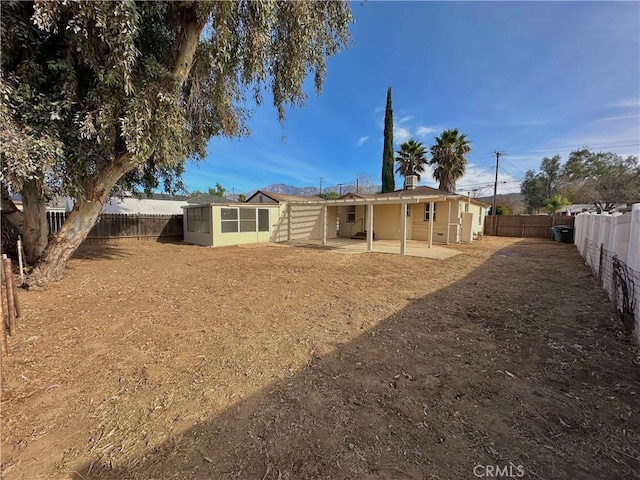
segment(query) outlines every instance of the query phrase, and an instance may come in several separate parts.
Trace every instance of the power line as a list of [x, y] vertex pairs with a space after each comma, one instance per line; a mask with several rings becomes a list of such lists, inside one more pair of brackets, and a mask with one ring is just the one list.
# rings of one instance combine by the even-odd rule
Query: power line
[[[571, 147], [562, 147], [546, 149], [534, 150], [524, 150], [510, 151], [510, 154], [527, 154], [548, 153], [569, 152], [579, 150], [583, 148], [588, 148], [591, 150], [606, 148], [620, 148], [636, 146], [640, 146], [640, 142], [633, 140], [627, 140], [609, 144], [595, 145], [590, 146], [588, 145], [583, 145]], [[615, 143], [624, 143], [620, 145]], [[635, 143], [628, 143], [630, 142], [637, 142]]]

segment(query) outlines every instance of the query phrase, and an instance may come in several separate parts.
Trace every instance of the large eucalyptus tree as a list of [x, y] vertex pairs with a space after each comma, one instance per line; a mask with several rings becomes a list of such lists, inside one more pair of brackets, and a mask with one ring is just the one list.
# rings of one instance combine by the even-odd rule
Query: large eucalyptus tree
[[[61, 279], [66, 263], [94, 225], [113, 187], [120, 183], [155, 188], [160, 182], [171, 184], [180, 177], [186, 158], [204, 158], [208, 140], [215, 135], [237, 136], [249, 133], [244, 122], [250, 113], [245, 102], [248, 95], [260, 105], [265, 91], [270, 91], [281, 122], [285, 117], [285, 106], [304, 105], [306, 96], [302, 85], [307, 74], [313, 74], [316, 92], [320, 91], [325, 75], [325, 59], [346, 47], [351, 16], [347, 1], [215, 1], [137, 2], [123, 0], [107, 2], [3, 2], [1, 22], [2, 69], [0, 87], [4, 99], [0, 108], [2, 152], [1, 182], [24, 195], [25, 237], [35, 268], [32, 282], [45, 283]], [[75, 197], [75, 207], [62, 228], [47, 242], [43, 225], [45, 196], [55, 192]]]

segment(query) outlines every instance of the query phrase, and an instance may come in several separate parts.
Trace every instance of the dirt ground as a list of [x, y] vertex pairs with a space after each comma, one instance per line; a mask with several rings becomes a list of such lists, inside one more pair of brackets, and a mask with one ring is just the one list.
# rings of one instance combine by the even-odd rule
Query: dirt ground
[[2, 479], [367, 479], [467, 479], [496, 477], [492, 466], [507, 467], [512, 479], [595, 479], [640, 478], [640, 367], [633, 362], [637, 351], [631, 338], [622, 335], [615, 315], [573, 246], [532, 239], [485, 238], [468, 246], [454, 246], [463, 253], [443, 261], [381, 254], [343, 255], [318, 249], [266, 245], [215, 249], [179, 244], [137, 243], [85, 248], [73, 260], [63, 281], [42, 291], [20, 291], [23, 315], [3, 362], [2, 431]]

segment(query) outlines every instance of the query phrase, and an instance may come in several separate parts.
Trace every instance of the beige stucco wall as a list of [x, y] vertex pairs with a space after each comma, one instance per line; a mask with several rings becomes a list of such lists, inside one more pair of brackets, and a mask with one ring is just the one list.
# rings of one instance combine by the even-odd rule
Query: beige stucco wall
[[211, 207], [208, 207], [208, 211], [210, 227], [210, 233], [203, 233], [191, 232], [187, 231], [188, 226], [187, 223], [187, 212], [188, 208], [183, 208], [183, 238], [184, 242], [192, 244], [207, 246], [212, 246], [213, 237], [211, 231], [213, 229], [212, 212]]
[[348, 210], [347, 206], [342, 206], [338, 207], [338, 212], [340, 224], [340, 237], [349, 238], [352, 233], [355, 234], [361, 231], [365, 231], [365, 205], [356, 205], [355, 216], [356, 223], [349, 223], [347, 220], [348, 216], [347, 214]]
[[374, 206], [373, 212], [374, 216], [374, 230], [376, 240], [400, 240], [400, 235], [401, 211], [402, 207], [397, 204], [382, 204]]
[[[459, 200], [435, 202], [436, 215], [433, 224], [433, 243], [447, 243], [447, 225], [449, 222], [449, 243], [455, 243], [459, 241], [459, 225], [458, 223], [460, 207]], [[412, 206], [411, 223], [411, 236], [407, 238], [414, 240], [428, 241], [429, 237], [429, 221], [425, 221], [425, 203], [420, 203]], [[451, 209], [448, 223], [447, 221], [448, 207], [449, 202], [451, 205]]]
[[327, 238], [337, 238], [338, 216], [338, 207], [332, 206], [327, 207]]
[[306, 239], [321, 239], [321, 206], [304, 206], [294, 205], [290, 207], [291, 213], [290, 218], [291, 224], [290, 228], [291, 234], [291, 240]]

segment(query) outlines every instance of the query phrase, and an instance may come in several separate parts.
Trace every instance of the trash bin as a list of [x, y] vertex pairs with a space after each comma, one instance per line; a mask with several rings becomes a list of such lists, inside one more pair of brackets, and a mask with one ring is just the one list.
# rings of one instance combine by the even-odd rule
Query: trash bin
[[573, 243], [574, 239], [574, 229], [572, 226], [563, 225], [554, 227], [556, 232], [557, 232], [554, 239], [557, 241], [564, 243]]

